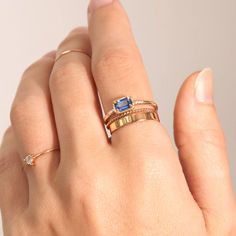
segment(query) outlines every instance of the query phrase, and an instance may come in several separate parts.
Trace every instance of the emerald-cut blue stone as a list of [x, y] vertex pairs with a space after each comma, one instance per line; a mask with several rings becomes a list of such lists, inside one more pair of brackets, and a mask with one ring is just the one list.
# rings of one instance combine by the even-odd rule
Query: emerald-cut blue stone
[[133, 103], [131, 99], [126, 97], [127, 98], [123, 98], [116, 101], [114, 105], [115, 105], [115, 109], [119, 111], [120, 112], [126, 111], [127, 110], [131, 108], [132, 107], [132, 103]]

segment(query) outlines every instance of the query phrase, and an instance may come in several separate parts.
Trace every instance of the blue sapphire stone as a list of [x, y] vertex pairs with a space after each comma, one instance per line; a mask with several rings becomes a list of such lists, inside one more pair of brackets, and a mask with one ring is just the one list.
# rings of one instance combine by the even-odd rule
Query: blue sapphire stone
[[131, 99], [129, 98], [123, 98], [121, 99], [116, 101], [115, 105], [115, 109], [119, 111], [120, 112], [126, 111], [127, 110], [131, 108], [132, 107], [132, 103], [133, 103]]

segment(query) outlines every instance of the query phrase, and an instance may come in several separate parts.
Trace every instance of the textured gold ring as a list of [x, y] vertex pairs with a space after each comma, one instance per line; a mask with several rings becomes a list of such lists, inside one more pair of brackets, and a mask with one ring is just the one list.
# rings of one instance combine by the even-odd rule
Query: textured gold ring
[[35, 164], [35, 160], [39, 157], [51, 152], [59, 150], [59, 148], [51, 148], [53, 149], [48, 149], [40, 153], [36, 154], [28, 154], [24, 159], [25, 166], [26, 165], [34, 166]]
[[64, 51], [56, 58], [55, 63], [57, 61], [62, 57], [70, 53], [76, 52], [77, 53], [81, 53], [87, 55], [89, 57], [91, 57], [87, 51], [86, 50], [78, 49], [72, 49]]
[[146, 112], [142, 113], [137, 113], [131, 114], [121, 118], [114, 122], [110, 124], [109, 129], [111, 133], [112, 133], [119, 129], [120, 128], [133, 123], [136, 122], [144, 121], [149, 120], [153, 120], [160, 121], [157, 112]]
[[120, 113], [122, 114], [117, 114], [117, 116], [115, 116], [108, 120], [106, 124], [106, 127], [109, 129], [110, 124], [128, 115], [138, 113], [149, 112], [153, 112], [157, 111], [153, 108], [142, 108], [140, 109], [130, 110], [126, 112]]

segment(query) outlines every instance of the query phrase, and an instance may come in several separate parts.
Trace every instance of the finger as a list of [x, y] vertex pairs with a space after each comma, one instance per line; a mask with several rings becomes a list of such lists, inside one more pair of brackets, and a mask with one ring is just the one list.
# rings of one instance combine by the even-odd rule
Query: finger
[[[151, 100], [153, 99], [150, 87], [144, 67], [141, 58], [130, 29], [130, 25], [126, 14], [119, 1], [106, 1], [92, 0], [88, 9], [89, 19], [89, 34], [92, 46], [92, 66], [94, 78], [106, 113], [109, 110], [114, 99], [126, 95], [130, 95], [137, 99]], [[144, 146], [148, 150], [152, 150], [155, 146], [157, 160], [169, 164], [175, 171], [174, 175], [179, 176], [174, 178], [172, 183], [167, 186], [168, 188], [177, 182], [185, 188], [187, 186], [181, 172], [181, 167], [173, 146], [167, 133], [160, 123], [151, 121], [132, 125], [120, 129], [112, 135], [113, 148], [118, 148], [122, 147], [125, 150], [129, 145], [133, 146]], [[138, 161], [132, 157], [140, 155], [130, 155], [131, 162]], [[100, 5], [105, 2], [108, 5]], [[127, 163], [130, 160], [124, 159]], [[145, 139], [145, 145], [142, 144]]]
[[[92, 47], [92, 69], [94, 77], [105, 111], [106, 112], [112, 108], [112, 102], [119, 97], [127, 96], [131, 96], [135, 99], [153, 100], [152, 93], [140, 54], [131, 31], [127, 15], [118, 0], [110, 1], [106, 1], [92, 0], [88, 9], [89, 19], [89, 31]], [[117, 132], [122, 132], [128, 129], [128, 126], [124, 129], [121, 129]], [[151, 125], [153, 129], [153, 123], [158, 123], [150, 121]], [[102, 3], [108, 5], [101, 5]]]
[[[51, 104], [49, 89], [49, 78], [54, 62], [55, 52], [48, 54], [29, 67], [24, 73], [18, 89], [12, 106], [11, 115], [11, 120], [13, 129], [16, 136], [16, 140], [18, 144], [18, 149], [22, 160], [27, 154], [36, 154], [51, 148], [58, 147], [58, 143]], [[58, 165], [59, 159], [58, 152], [52, 152], [40, 157], [36, 160], [36, 166], [26, 166], [25, 170], [29, 178], [30, 189], [36, 186], [38, 187], [43, 186], [43, 182], [50, 180], [50, 179], [55, 172]]]
[[[201, 72], [191, 75], [185, 82], [180, 90], [176, 104], [174, 126], [175, 124], [175, 139], [179, 150], [179, 154], [185, 175], [190, 189], [200, 207], [203, 211], [206, 221], [208, 227], [213, 227], [211, 219], [220, 218], [222, 223], [216, 227], [224, 227], [231, 223], [233, 219], [232, 214], [235, 204], [230, 178], [230, 174], [224, 136], [213, 104], [213, 89], [212, 74], [210, 69], [206, 69]], [[224, 232], [222, 228], [218, 232]]]
[[27, 207], [28, 199], [28, 185], [27, 178], [25, 174], [22, 170], [22, 163], [20, 160], [17, 150], [16, 143], [12, 128], [10, 127], [6, 132], [4, 136], [2, 144], [0, 150], [0, 207], [3, 217], [9, 220], [15, 216], [20, 214]]
[[[68, 152], [73, 152], [79, 150], [81, 154], [89, 149], [94, 148], [91, 146], [96, 145], [102, 147], [107, 144], [107, 138], [104, 127], [102, 122], [101, 111], [95, 85], [94, 84], [91, 72], [91, 58], [87, 55], [91, 54], [91, 50], [88, 36], [86, 28], [78, 28], [71, 33], [60, 45], [57, 51], [57, 57], [64, 51], [75, 49], [83, 51], [87, 53], [75, 52], [66, 54], [56, 61], [50, 80], [50, 87], [56, 122], [62, 155], [65, 151], [66, 155], [61, 156], [68, 156]], [[78, 155], [70, 155], [74, 157]]]
[[[116, 98], [129, 95], [136, 99], [142, 100], [153, 100], [153, 98], [151, 90], [140, 54], [132, 34], [127, 16], [119, 1], [99, 0], [92, 0], [88, 9], [89, 27], [89, 34], [92, 46], [92, 67], [93, 75], [106, 113], [111, 107], [112, 101]], [[173, 206], [172, 210], [178, 212], [182, 204], [188, 205], [188, 209], [195, 209], [196, 215], [200, 212], [189, 191], [184, 177], [182, 173], [181, 167], [173, 146], [167, 133], [161, 124], [157, 122], [148, 122], [137, 123], [118, 130], [112, 136], [112, 142], [114, 150], [127, 150], [127, 147], [133, 150], [132, 154], [123, 159], [123, 155], [119, 155], [128, 166], [155, 166], [153, 169], [157, 166], [158, 172], [162, 172], [165, 180], [164, 184], [160, 183], [159, 187], [163, 193], [173, 193], [168, 199], [168, 204]], [[142, 147], [144, 155], [134, 148], [132, 148], [137, 146]], [[147, 155], [151, 149], [152, 155]], [[174, 205], [178, 201], [178, 206]], [[138, 162], [143, 164], [137, 164]]]

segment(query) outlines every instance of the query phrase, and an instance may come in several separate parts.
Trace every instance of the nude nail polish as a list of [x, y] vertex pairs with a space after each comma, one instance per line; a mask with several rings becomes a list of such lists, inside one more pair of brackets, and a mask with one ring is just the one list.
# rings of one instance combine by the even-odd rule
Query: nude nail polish
[[197, 101], [201, 103], [213, 104], [213, 80], [212, 71], [210, 68], [206, 68], [200, 72], [196, 80], [195, 85], [195, 93]]

